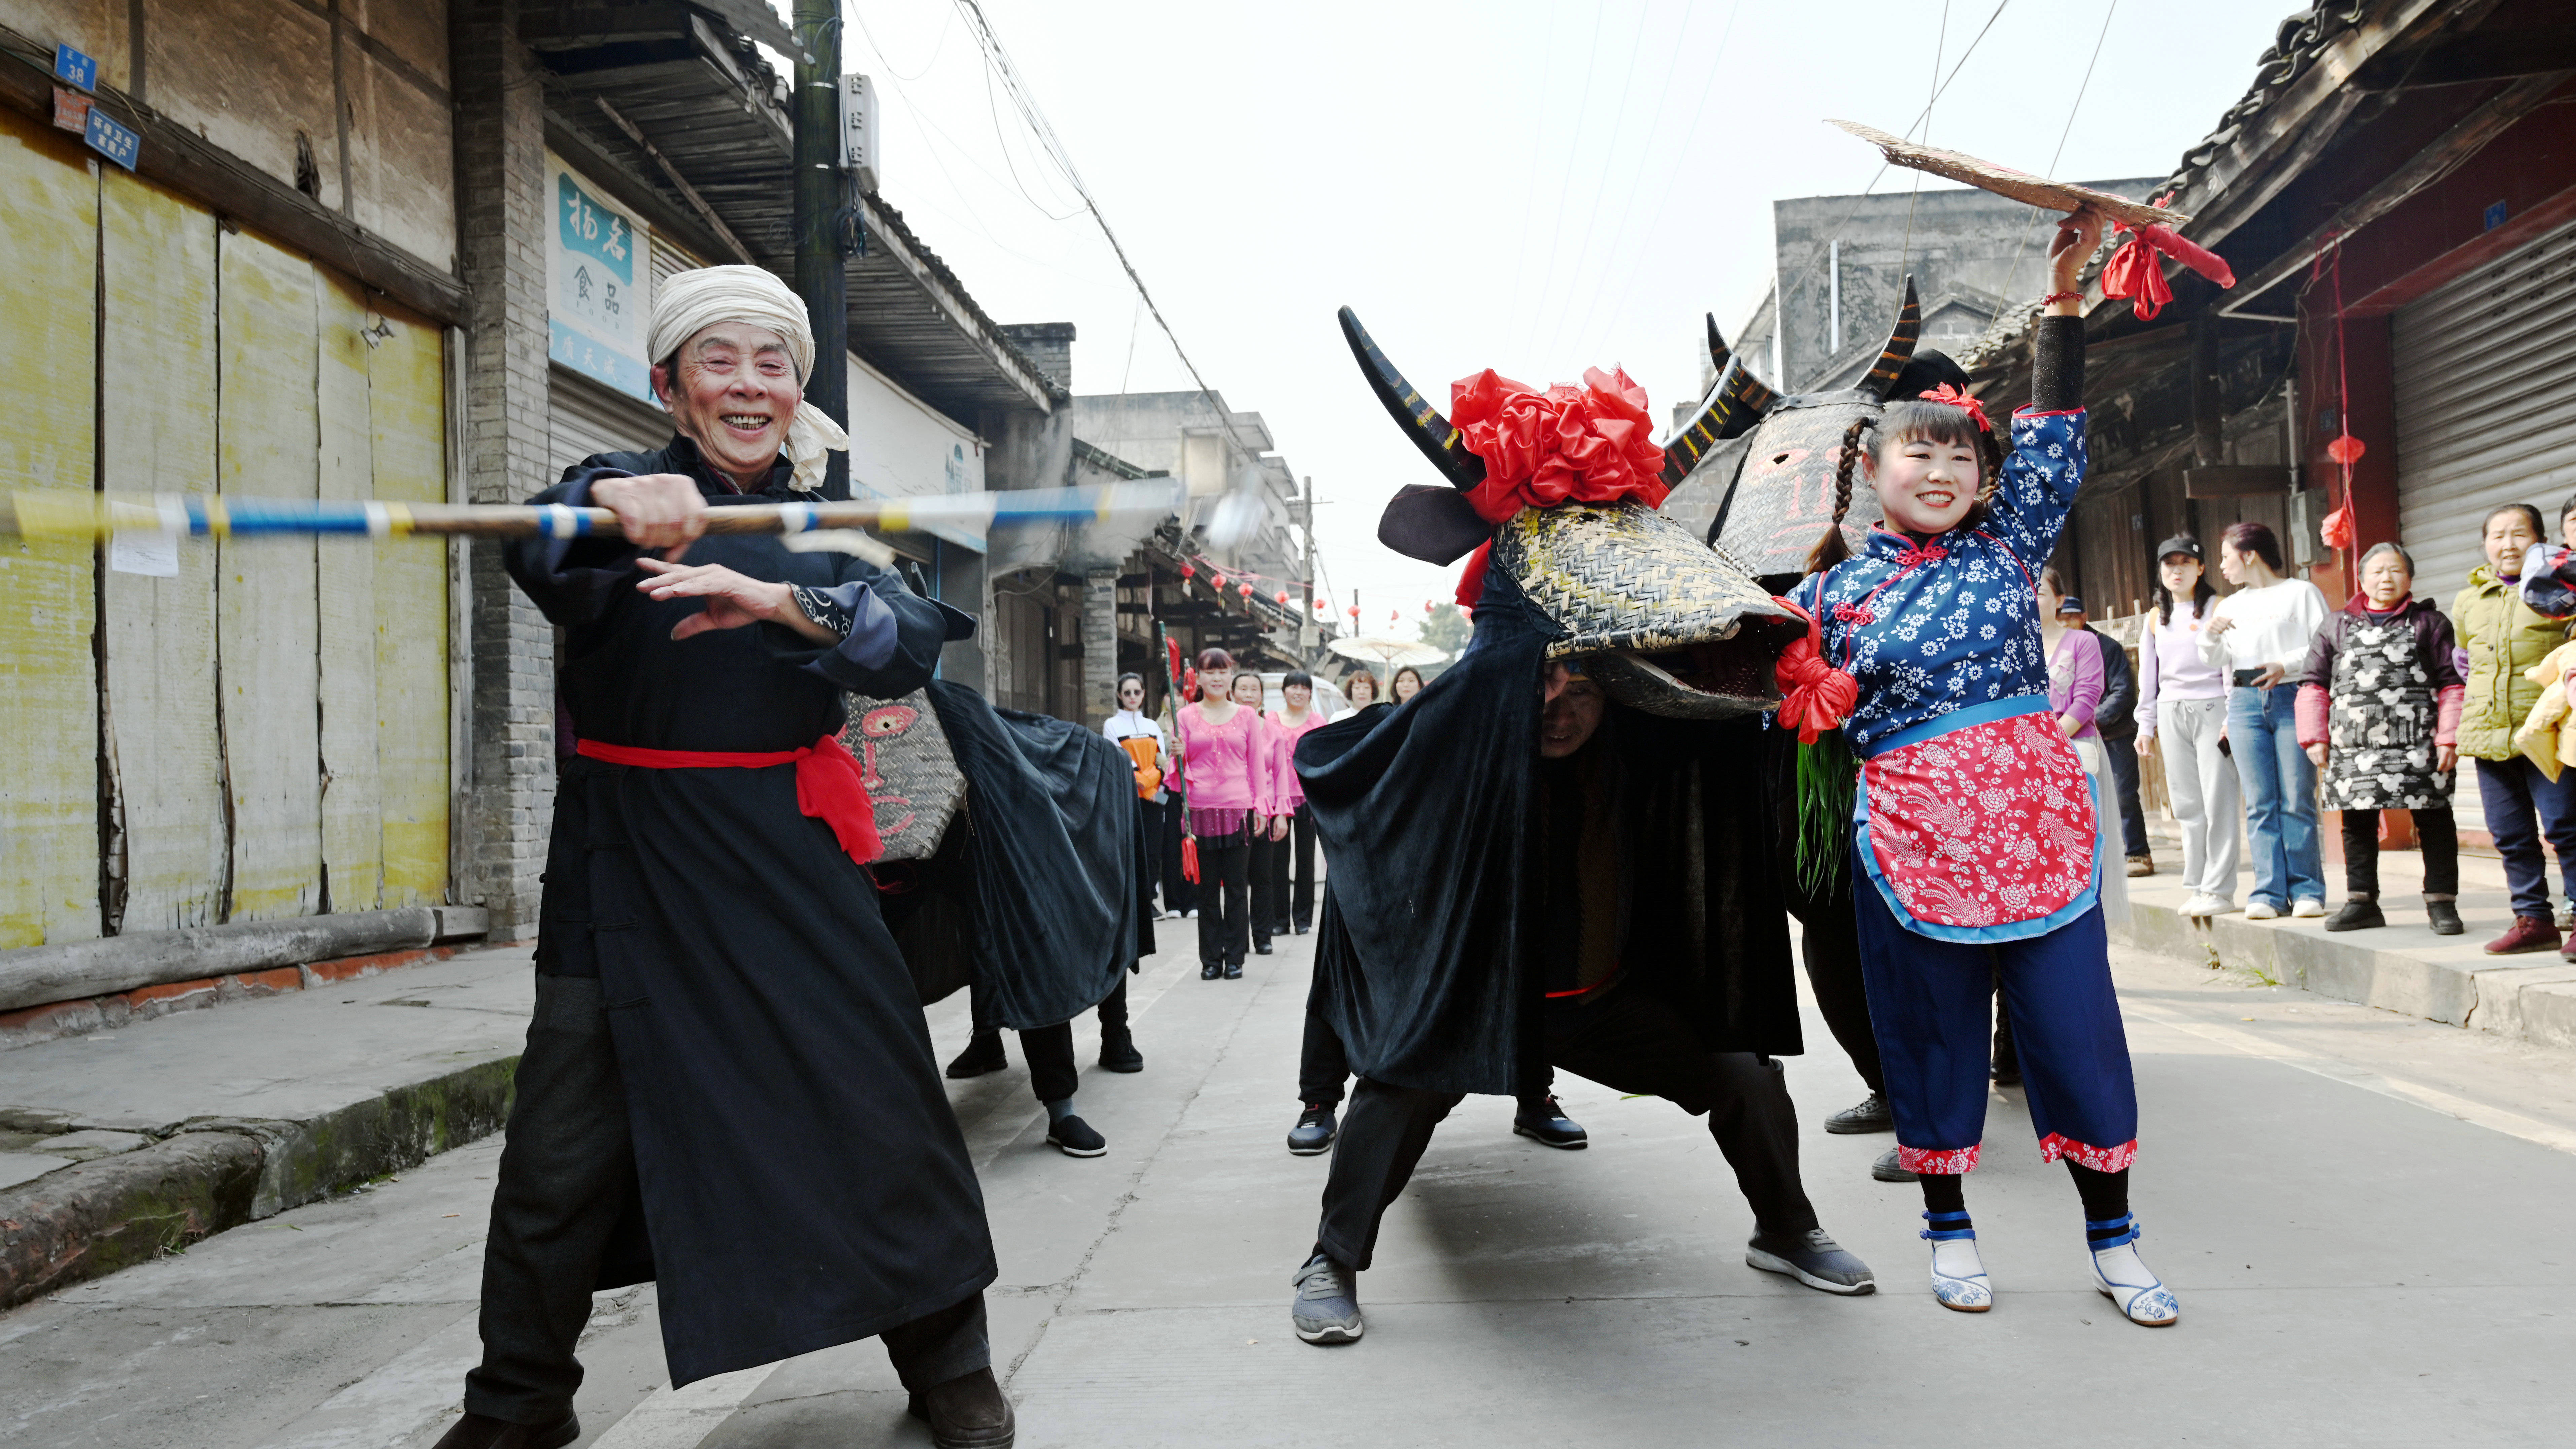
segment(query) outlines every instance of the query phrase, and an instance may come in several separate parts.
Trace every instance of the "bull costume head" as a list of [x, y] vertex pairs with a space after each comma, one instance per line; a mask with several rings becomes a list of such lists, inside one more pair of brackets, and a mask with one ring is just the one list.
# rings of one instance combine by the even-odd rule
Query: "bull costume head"
[[1465, 424], [1456, 428], [1394, 368], [1347, 307], [1338, 313], [1344, 333], [1373, 391], [1447, 484], [1410, 485], [1391, 499], [1379, 524], [1379, 541], [1407, 556], [1444, 565], [1481, 550], [1555, 629], [1545, 659], [1578, 658], [1618, 701], [1658, 715], [1713, 718], [1759, 713], [1779, 704], [1773, 666], [1782, 647], [1805, 632], [1805, 623], [1657, 508], [1670, 481], [1687, 473], [1699, 455], [1651, 444], [1643, 394], [1623, 375], [1587, 374], [1586, 387], [1535, 392], [1486, 372], [1455, 385], [1452, 404]]
[[[1708, 333], [1719, 376], [1698, 416], [1680, 430], [1667, 450], [1679, 464], [1665, 479], [1674, 486], [1691, 476], [1719, 497], [1707, 545], [1757, 579], [1783, 590], [1805, 574], [1807, 555], [1834, 520], [1838, 464], [1853, 423], [1878, 419], [1890, 398], [1910, 398], [1945, 381], [1964, 390], [1968, 378], [1939, 351], [1917, 351], [1921, 313], [1910, 275], [1888, 339], [1868, 373], [1849, 389], [1781, 396], [1754, 377], [1743, 355], [1729, 356], [1711, 318]], [[1840, 523], [1853, 550], [1882, 515], [1874, 492], [1857, 488]]]

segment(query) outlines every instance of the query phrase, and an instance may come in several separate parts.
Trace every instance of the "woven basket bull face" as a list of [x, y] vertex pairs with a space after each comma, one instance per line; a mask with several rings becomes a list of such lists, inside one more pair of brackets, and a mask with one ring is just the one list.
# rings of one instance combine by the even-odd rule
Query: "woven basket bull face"
[[840, 740], [861, 761], [862, 781], [871, 796], [884, 860], [926, 859], [934, 855], [964, 796], [965, 781], [925, 690], [917, 690], [894, 701], [846, 694], [848, 718]]
[[[1409, 556], [1446, 565], [1491, 542], [1490, 568], [1502, 570], [1563, 633], [1545, 651], [1549, 659], [1583, 658], [1614, 699], [1651, 713], [1691, 717], [1721, 717], [1762, 712], [1778, 705], [1773, 666], [1780, 651], [1806, 625], [1675, 521], [1637, 501], [1525, 507], [1498, 526], [1490, 525], [1466, 502], [1466, 492], [1485, 480], [1485, 462], [1461, 443], [1459, 433], [1391, 366], [1348, 309], [1341, 311], [1342, 328], [1375, 392], [1451, 486], [1408, 486], [1391, 501], [1378, 529], [1381, 542]], [[1666, 448], [1666, 478], [1679, 477], [1698, 457], [1677, 458]]]

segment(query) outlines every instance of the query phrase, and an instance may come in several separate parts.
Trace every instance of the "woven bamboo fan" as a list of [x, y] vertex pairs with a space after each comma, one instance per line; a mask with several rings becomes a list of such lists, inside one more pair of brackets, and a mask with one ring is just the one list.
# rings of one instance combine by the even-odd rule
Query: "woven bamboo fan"
[[2192, 221], [2189, 215], [2159, 208], [2093, 188], [2031, 176], [1963, 153], [1922, 146], [1856, 122], [1829, 118], [1828, 123], [1878, 147], [1890, 164], [1935, 174], [2030, 205], [2065, 214], [2088, 205], [2106, 217], [2134, 226], [2151, 225], [2179, 227]]

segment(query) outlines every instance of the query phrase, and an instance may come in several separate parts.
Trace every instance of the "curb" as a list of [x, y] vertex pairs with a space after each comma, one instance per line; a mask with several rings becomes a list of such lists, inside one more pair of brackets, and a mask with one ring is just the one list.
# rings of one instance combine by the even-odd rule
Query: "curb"
[[207, 1236], [345, 1191], [496, 1131], [506, 1123], [518, 1058], [514, 1055], [472, 1063], [429, 1079], [400, 1085], [304, 1121], [208, 1118], [192, 1120], [169, 1137], [139, 1149], [62, 1168], [0, 1193], [0, 1309], [6, 1309], [67, 1287], [184, 1249]]
[[[2550, 951], [2506, 958], [2477, 955], [2475, 947], [2442, 947], [2438, 957], [2380, 948], [2349, 937], [2331, 937], [2307, 922], [2256, 923], [2235, 914], [2206, 918], [2188, 918], [2172, 907], [2132, 900], [2128, 943], [2144, 950], [2252, 970], [2264, 977], [2323, 995], [2426, 1019], [2564, 1048], [2576, 1047], [2576, 966]], [[2351, 936], [2386, 936], [2386, 929]]]

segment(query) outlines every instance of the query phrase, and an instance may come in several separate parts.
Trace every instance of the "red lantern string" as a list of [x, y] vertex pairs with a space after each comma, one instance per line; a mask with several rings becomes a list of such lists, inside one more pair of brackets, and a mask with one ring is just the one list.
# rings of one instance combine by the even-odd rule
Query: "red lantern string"
[[2346, 363], [2344, 308], [2340, 285], [2340, 234], [2335, 232], [2323, 240], [2311, 268], [2311, 286], [2327, 267], [2328, 248], [2333, 250], [2332, 278], [2337, 366], [2339, 435], [2326, 445], [2328, 458], [2339, 466], [2342, 485], [2341, 504], [2319, 523], [2320, 541], [2337, 552], [2339, 569], [2343, 566], [2343, 553], [2355, 545], [2356, 533], [2352, 489], [2352, 465], [2366, 453], [2365, 445], [2350, 432], [2348, 374]]

